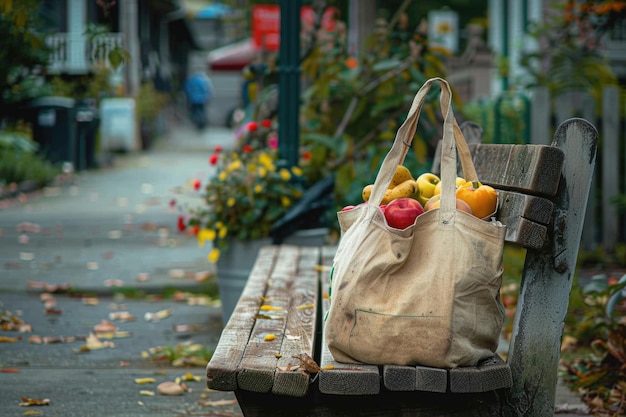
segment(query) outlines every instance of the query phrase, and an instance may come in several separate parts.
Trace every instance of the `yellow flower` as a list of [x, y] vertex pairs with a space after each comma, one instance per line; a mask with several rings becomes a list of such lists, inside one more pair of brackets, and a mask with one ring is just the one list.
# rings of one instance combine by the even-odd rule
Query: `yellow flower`
[[259, 155], [259, 163], [264, 166], [267, 170], [271, 171], [275, 171], [275, 167], [273, 163], [272, 158], [269, 154], [264, 152]]
[[297, 176], [302, 176], [303, 174], [303, 172], [301, 168], [296, 166], [293, 166], [291, 169], [292, 173]]
[[283, 180], [285, 181], [289, 181], [291, 178], [291, 174], [288, 169], [282, 168], [280, 171], [280, 175]]
[[235, 205], [236, 201], [237, 200], [233, 197], [229, 197], [231, 198], [228, 198], [227, 202], [227, 206], [229, 207], [233, 207]]
[[223, 224], [221, 221], [217, 221], [214, 225], [215, 229], [219, 230], [220, 229], [225, 226]]
[[291, 199], [289, 197], [285, 196], [281, 196], [281, 203], [283, 207], [289, 207], [291, 204]]
[[207, 257], [207, 258], [211, 263], [215, 263], [219, 260], [220, 254], [220, 250], [217, 248], [213, 248], [209, 253]]
[[267, 174], [267, 169], [263, 167], [259, 167], [258, 172], [259, 177], [261, 178], [265, 178]]
[[238, 169], [242, 166], [242, 164], [241, 160], [237, 159], [233, 161], [227, 166], [225, 171], [228, 173], [229, 173]]
[[254, 192], [257, 194], [261, 193], [263, 191], [263, 187], [259, 184], [257, 184], [254, 188]]
[[211, 229], [202, 229], [198, 231], [197, 237], [198, 243], [200, 247], [204, 247], [204, 245], [207, 240], [211, 241], [215, 240], [216, 234], [215, 230]]
[[228, 229], [225, 227], [220, 227], [218, 230], [218, 236], [220, 239], [224, 239], [226, 236], [228, 232]]
[[227, 178], [227, 172], [223, 171], [218, 175], [218, 179], [221, 181], [225, 181]]

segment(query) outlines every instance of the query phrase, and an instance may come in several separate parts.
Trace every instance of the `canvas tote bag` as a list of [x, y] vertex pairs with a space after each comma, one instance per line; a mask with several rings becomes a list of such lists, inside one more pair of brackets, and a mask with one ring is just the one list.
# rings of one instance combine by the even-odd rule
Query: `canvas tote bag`
[[[476, 365], [481, 359], [491, 356], [498, 346], [504, 311], [499, 295], [502, 273], [502, 261], [505, 227], [494, 219], [483, 220], [456, 209], [455, 185], [458, 148], [465, 179], [476, 180], [476, 174], [466, 142], [455, 120], [451, 104], [451, 92], [448, 83], [439, 77], [427, 81], [415, 96], [406, 120], [399, 129], [391, 149], [385, 158], [378, 173], [369, 202], [338, 214], [341, 236], [331, 271], [330, 307], [325, 323], [325, 340], [335, 361], [350, 363], [417, 365], [445, 368]], [[440, 102], [444, 121], [441, 167], [442, 187], [440, 209], [428, 211], [417, 218], [414, 225], [404, 230], [388, 227], [379, 205], [398, 165], [402, 164], [411, 145], [425, 97], [434, 82], [441, 86]]]

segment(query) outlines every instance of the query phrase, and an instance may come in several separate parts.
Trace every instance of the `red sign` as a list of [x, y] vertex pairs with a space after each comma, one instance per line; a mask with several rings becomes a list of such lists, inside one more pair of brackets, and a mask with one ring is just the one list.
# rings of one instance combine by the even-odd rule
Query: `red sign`
[[[280, 43], [280, 5], [258, 5], [253, 7], [252, 12], [252, 32], [253, 44], [258, 48], [270, 51], [278, 51]], [[301, 11], [302, 31], [310, 31], [313, 27], [315, 14], [311, 6], [302, 6]], [[334, 16], [338, 10], [334, 8], [327, 8], [323, 14], [321, 24], [323, 29], [332, 32], [335, 28]]]

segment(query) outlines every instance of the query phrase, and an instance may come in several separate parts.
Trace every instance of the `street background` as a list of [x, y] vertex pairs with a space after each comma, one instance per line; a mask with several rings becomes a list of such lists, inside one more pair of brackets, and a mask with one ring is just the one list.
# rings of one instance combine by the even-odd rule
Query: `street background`
[[[195, 237], [176, 229], [180, 208], [200, 203], [200, 191], [195, 190], [194, 182], [205, 182], [213, 170], [207, 160], [216, 145], [231, 149], [235, 142], [233, 131], [222, 127], [211, 127], [200, 133], [185, 122], [179, 122], [148, 151], [115, 155], [112, 166], [77, 174], [60, 185], [16, 200], [4, 201], [0, 210], [0, 310], [6, 310], [32, 328], [32, 332], [1, 331], [0, 337], [13, 340], [0, 343], [0, 416], [21, 416], [29, 410], [44, 416], [75, 417], [96, 416], [241, 416], [233, 393], [209, 392], [206, 388], [203, 360], [190, 367], [174, 367], [167, 361], [153, 362], [149, 351], [158, 347], [189, 349], [198, 343], [208, 351], [216, 346], [223, 326], [220, 305], [205, 295], [215, 293], [214, 272], [206, 258], [209, 249], [199, 247]], [[119, 338], [100, 340], [108, 346], [83, 352], [81, 347], [90, 345], [84, 340], [103, 320], [113, 323]], [[583, 408], [576, 395], [559, 386], [556, 399], [558, 415], [584, 415], [577, 411]], [[183, 378], [189, 390], [180, 396], [163, 396], [156, 392], [157, 384]], [[51, 401], [49, 406], [21, 407], [22, 397]], [[136, 378], [154, 378], [154, 383], [138, 384]], [[180, 359], [192, 361], [193, 357], [182, 355]]]

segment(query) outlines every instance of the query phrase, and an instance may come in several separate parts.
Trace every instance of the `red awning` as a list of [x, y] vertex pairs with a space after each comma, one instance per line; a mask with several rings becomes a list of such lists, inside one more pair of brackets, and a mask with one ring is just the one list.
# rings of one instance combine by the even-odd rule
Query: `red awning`
[[208, 62], [209, 66], [212, 71], [227, 71], [240, 70], [254, 61], [260, 56], [261, 50], [255, 47], [251, 39], [247, 39], [242, 41], [216, 49], [210, 52], [208, 56]]

